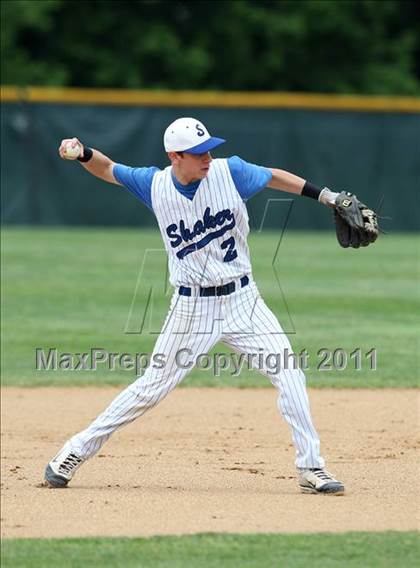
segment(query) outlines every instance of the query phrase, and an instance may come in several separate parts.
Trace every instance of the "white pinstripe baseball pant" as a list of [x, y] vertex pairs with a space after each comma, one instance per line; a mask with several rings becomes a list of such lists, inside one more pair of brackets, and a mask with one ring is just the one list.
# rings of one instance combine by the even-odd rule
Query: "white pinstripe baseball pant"
[[[145, 373], [118, 395], [101, 415], [85, 430], [72, 437], [70, 441], [73, 450], [85, 459], [94, 456], [115, 430], [131, 422], [159, 403], [186, 375], [191, 370], [178, 365], [177, 354], [183, 349], [187, 349], [191, 360], [195, 360], [198, 355], [207, 353], [218, 341], [222, 341], [236, 351], [245, 354], [256, 353], [263, 354], [263, 361], [268, 354], [292, 352], [290, 344], [277, 319], [261, 298], [255, 284], [251, 279], [249, 285], [227, 296], [211, 297], [198, 297], [194, 294], [190, 297], [181, 296], [175, 291], [164, 327], [155, 345], [153, 354], [164, 354], [165, 366], [160, 369], [150, 366]], [[320, 455], [320, 442], [312, 422], [304, 375], [300, 369], [276, 369], [275, 374], [272, 369], [260, 368], [255, 358], [252, 365], [267, 376], [278, 390], [278, 408], [291, 428], [293, 441], [296, 449], [296, 467], [324, 467], [324, 461]]]

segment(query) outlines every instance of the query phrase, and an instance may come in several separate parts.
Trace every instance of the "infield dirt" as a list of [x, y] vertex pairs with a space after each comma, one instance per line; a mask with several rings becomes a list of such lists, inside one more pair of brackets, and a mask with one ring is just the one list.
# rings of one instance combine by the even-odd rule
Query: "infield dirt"
[[2, 537], [139, 536], [209, 532], [257, 533], [262, 532], [322, 532], [404, 530], [418, 530], [419, 480], [416, 451], [420, 446], [417, 427], [418, 390], [310, 390], [310, 399], [315, 422], [321, 436], [321, 448], [329, 470], [345, 483], [347, 492], [343, 498], [301, 494], [298, 489], [289, 429], [277, 412], [275, 391], [271, 389], [177, 389], [156, 408], [126, 428], [116, 433], [95, 458], [83, 465], [67, 489], [55, 490], [40, 486], [46, 464], [69, 436], [86, 426], [120, 390], [116, 388], [2, 388], [3, 429], [2, 439]]

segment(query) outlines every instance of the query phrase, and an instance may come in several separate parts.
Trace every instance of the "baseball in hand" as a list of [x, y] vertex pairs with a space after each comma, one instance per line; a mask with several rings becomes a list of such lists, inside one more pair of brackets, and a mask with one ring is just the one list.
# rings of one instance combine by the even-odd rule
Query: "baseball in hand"
[[63, 151], [64, 155], [66, 159], [76, 159], [81, 155], [82, 149], [80, 143], [69, 142], [65, 147]]

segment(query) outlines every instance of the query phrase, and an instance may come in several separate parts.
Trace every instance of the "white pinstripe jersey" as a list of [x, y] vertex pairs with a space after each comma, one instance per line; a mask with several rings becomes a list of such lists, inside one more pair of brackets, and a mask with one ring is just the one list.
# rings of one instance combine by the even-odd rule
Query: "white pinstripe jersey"
[[153, 210], [156, 216], [168, 256], [169, 263], [170, 281], [173, 286], [199, 286], [206, 287], [224, 284], [251, 272], [251, 268], [247, 238], [249, 231], [249, 221], [246, 207], [233, 181], [226, 159], [213, 159], [207, 177], [202, 180], [192, 201], [176, 189], [171, 177], [172, 165], [154, 175], [151, 192]]

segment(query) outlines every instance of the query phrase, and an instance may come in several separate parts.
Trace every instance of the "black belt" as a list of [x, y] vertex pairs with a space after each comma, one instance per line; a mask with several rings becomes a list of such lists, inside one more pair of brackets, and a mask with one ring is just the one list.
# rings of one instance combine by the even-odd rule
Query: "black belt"
[[[233, 281], [224, 285], [213, 287], [200, 288], [199, 292], [199, 296], [203, 297], [216, 296], [220, 296], [229, 295], [235, 292], [236, 286], [235, 282]], [[190, 287], [180, 286], [179, 289], [179, 294], [185, 296], [191, 296], [192, 291]], [[240, 280], [241, 288], [246, 287], [249, 283], [249, 276], [243, 276]]]

